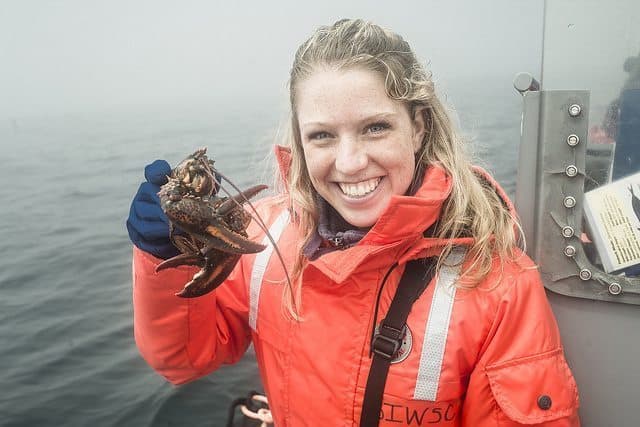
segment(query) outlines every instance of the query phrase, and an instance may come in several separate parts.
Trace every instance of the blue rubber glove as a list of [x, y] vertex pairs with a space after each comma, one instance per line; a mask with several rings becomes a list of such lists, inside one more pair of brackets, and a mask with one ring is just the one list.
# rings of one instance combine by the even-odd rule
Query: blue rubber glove
[[161, 209], [160, 200], [157, 194], [160, 190], [160, 186], [167, 182], [167, 176], [171, 174], [171, 166], [164, 160], [157, 160], [145, 167], [145, 175], [146, 181], [141, 184], [132, 202], [129, 215], [126, 224], [129, 236], [134, 245], [140, 249], [162, 259], [167, 259], [180, 254], [179, 250], [171, 243], [169, 236], [169, 221], [166, 215]]

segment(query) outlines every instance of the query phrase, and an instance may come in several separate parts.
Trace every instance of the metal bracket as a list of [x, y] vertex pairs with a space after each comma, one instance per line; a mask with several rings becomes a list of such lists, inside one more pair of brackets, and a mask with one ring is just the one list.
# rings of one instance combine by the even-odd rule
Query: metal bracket
[[640, 305], [640, 278], [620, 276], [607, 273], [591, 262], [586, 253], [590, 250], [582, 241], [583, 219], [582, 214], [585, 183], [589, 108], [589, 91], [538, 91], [539, 85], [531, 76], [517, 75], [513, 85], [523, 96], [523, 109], [519, 162], [515, 203], [524, 229], [528, 253], [538, 265], [546, 288], [561, 294], [576, 297]]

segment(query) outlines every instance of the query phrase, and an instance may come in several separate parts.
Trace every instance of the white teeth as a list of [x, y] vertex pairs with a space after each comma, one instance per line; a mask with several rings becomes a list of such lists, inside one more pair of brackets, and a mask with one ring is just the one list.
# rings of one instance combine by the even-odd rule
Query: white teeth
[[357, 183], [339, 183], [339, 186], [344, 194], [353, 197], [361, 197], [371, 192], [376, 189], [380, 181], [380, 177]]

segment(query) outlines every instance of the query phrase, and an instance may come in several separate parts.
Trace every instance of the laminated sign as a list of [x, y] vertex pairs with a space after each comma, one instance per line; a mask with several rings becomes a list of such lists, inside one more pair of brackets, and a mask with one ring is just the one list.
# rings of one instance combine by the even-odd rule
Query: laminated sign
[[607, 273], [624, 272], [637, 272], [640, 267], [640, 173], [635, 174], [615, 181], [585, 193], [584, 208], [585, 218], [590, 231], [590, 236], [594, 243], [600, 257], [604, 269]]

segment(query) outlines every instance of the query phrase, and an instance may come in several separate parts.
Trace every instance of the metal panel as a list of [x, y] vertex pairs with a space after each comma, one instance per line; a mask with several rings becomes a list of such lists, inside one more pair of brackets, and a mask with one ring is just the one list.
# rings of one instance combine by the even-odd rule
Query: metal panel
[[640, 425], [638, 418], [638, 392], [640, 388], [640, 372], [637, 368], [640, 356], [639, 329], [640, 312], [638, 306], [567, 297], [553, 292], [547, 292], [551, 304], [559, 325], [567, 359], [578, 384], [580, 399], [580, 416], [583, 427], [631, 427]]

